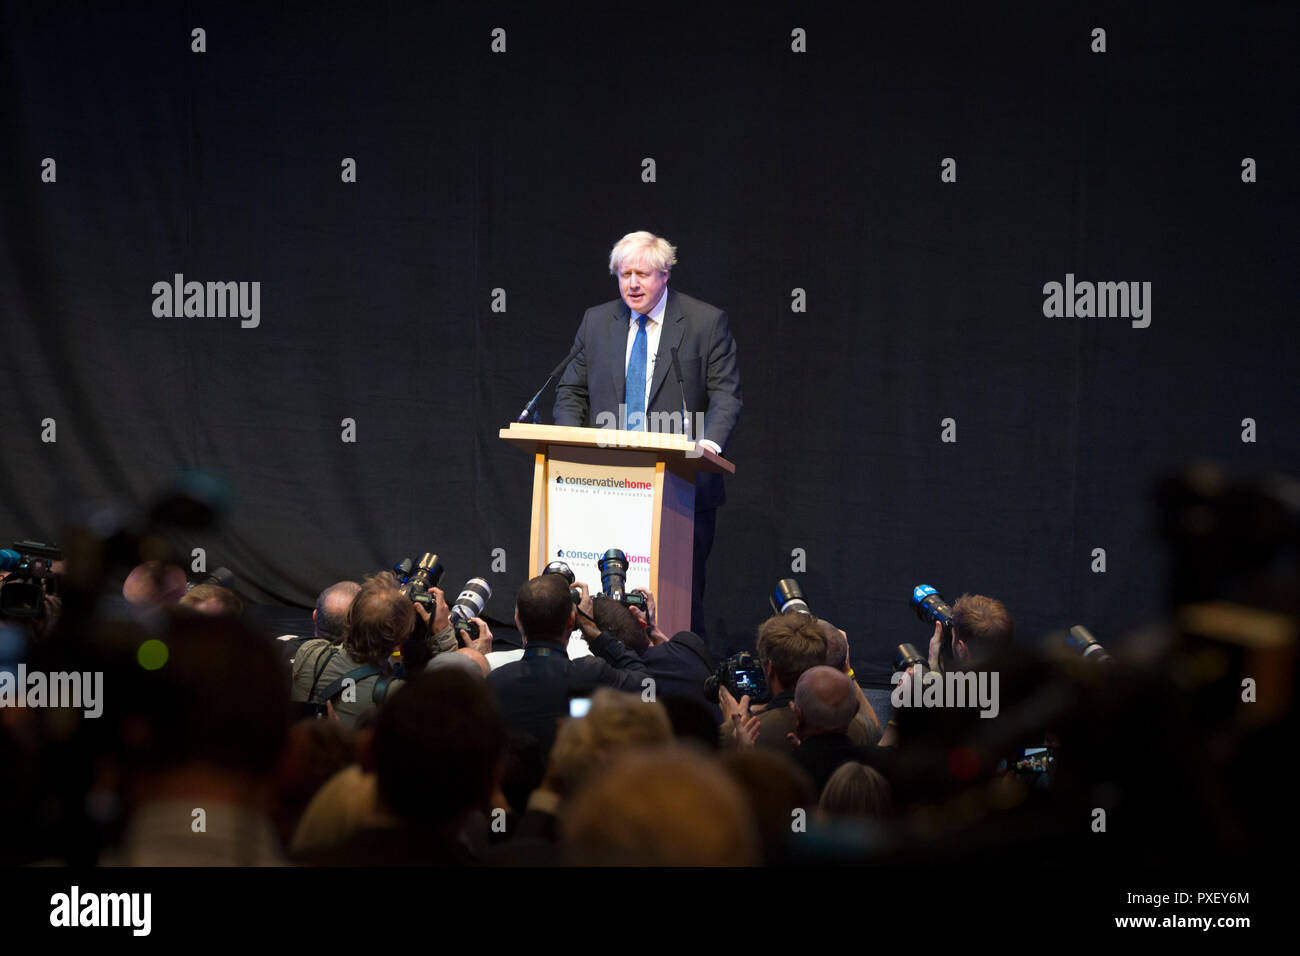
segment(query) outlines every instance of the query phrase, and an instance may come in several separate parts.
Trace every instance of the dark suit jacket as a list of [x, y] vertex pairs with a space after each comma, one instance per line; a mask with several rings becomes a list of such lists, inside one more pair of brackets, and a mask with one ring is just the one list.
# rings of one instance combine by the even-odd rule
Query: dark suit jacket
[[846, 734], [820, 734], [806, 738], [790, 753], [794, 759], [810, 776], [819, 795], [834, 772], [845, 763], [852, 761], [867, 765], [889, 777], [890, 756], [886, 750], [872, 745], [858, 745]]
[[[656, 680], [656, 691], [658, 695], [676, 695], [696, 698], [708, 701], [705, 691], [705, 683], [714, 670], [703, 658], [709, 656], [707, 649], [698, 637], [692, 634], [688, 637], [675, 636], [666, 643], [649, 646], [640, 654], [650, 676]], [[690, 639], [694, 640], [697, 649], [693, 650], [685, 644]]]
[[[693, 438], [713, 441], [725, 452], [743, 406], [735, 343], [724, 311], [669, 287], [646, 414], [680, 412], [682, 399], [672, 368], [671, 349], [677, 346], [688, 408], [693, 426], [698, 420], [697, 413], [704, 412], [704, 426]], [[616, 417], [625, 397], [627, 341], [631, 309], [620, 299], [587, 309], [574, 342], [584, 348], [568, 368], [557, 388], [553, 417], [556, 425], [597, 427], [597, 416], [606, 411]], [[724, 503], [725, 495], [721, 474], [697, 474], [695, 510], [706, 510]]]
[[620, 641], [604, 633], [587, 643], [594, 655], [570, 661], [564, 645], [548, 642], [528, 643], [522, 659], [501, 666], [489, 674], [487, 684], [507, 729], [531, 734], [539, 743], [544, 753], [548, 755], [557, 731], [557, 719], [569, 716], [569, 696], [585, 696], [601, 685], [641, 694], [643, 679], [649, 676], [644, 663]]

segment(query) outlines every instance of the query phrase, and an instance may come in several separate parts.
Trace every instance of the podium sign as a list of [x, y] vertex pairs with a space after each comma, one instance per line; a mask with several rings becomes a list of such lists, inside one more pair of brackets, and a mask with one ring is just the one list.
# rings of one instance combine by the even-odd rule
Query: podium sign
[[702, 470], [733, 473], [731, 463], [680, 435], [517, 423], [501, 430], [500, 437], [534, 454], [533, 492], [530, 531], [529, 576], [536, 576], [553, 560], [565, 561], [594, 595], [602, 589], [597, 563], [607, 550], [617, 548], [628, 556], [627, 589], [646, 586], [656, 597], [659, 627], [669, 635], [690, 627], [693, 548], [695, 472]]
[[655, 456], [648, 454], [593, 455], [589, 449], [559, 446], [551, 450], [545, 484], [547, 527], [545, 551], [537, 556], [542, 568], [552, 560], [562, 560], [572, 568], [577, 579], [587, 584], [592, 594], [602, 591], [597, 562], [609, 548], [619, 548], [628, 558], [627, 588], [646, 587], [655, 592], [650, 575], [654, 505]]

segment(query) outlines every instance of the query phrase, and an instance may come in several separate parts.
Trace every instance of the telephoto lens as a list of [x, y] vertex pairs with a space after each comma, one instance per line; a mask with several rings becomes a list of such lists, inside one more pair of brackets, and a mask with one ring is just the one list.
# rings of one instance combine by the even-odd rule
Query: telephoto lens
[[570, 592], [574, 605], [580, 605], [582, 598], [582, 593], [580, 589], [574, 586], [576, 579], [575, 574], [567, 563], [559, 560], [555, 560], [549, 563], [543, 571], [542, 574], [557, 574], [565, 578], [570, 585]]
[[811, 611], [806, 602], [802, 591], [796, 579], [783, 579], [778, 582], [770, 597], [770, 603], [774, 613], [778, 615], [784, 613], [797, 611], [811, 615]]
[[1069, 646], [1080, 654], [1083, 659], [1102, 664], [1115, 664], [1114, 659], [1095, 638], [1086, 627], [1079, 625], [1071, 626], [1066, 642]]
[[602, 592], [605, 596], [621, 602], [624, 597], [628, 564], [625, 553], [617, 549], [609, 549], [598, 562], [598, 568], [601, 574]]
[[909, 643], [904, 643], [897, 646], [898, 655], [895, 661], [895, 670], [902, 672], [918, 665], [923, 667], [927, 666], [927, 661], [918, 651], [915, 646]]
[[392, 572], [397, 581], [399, 586], [405, 584], [409, 579], [414, 568], [414, 562], [411, 557], [406, 557], [396, 564], [392, 570]]
[[601, 574], [602, 595], [617, 601], [627, 607], [637, 607], [644, 611], [647, 607], [643, 595], [626, 592], [626, 575], [628, 563], [625, 553], [618, 549], [609, 549], [597, 563]]
[[429, 589], [437, 587], [444, 573], [444, 569], [436, 554], [426, 552], [422, 557], [419, 564], [399, 590], [414, 602], [431, 609], [435, 600], [429, 595]]
[[914, 588], [909, 603], [917, 617], [923, 622], [931, 624], [938, 623], [950, 628], [952, 621], [952, 608], [938, 593], [935, 588], [928, 585], [920, 585]]
[[479, 637], [479, 627], [471, 618], [480, 617], [491, 594], [491, 587], [484, 578], [474, 577], [467, 582], [450, 609], [450, 622], [456, 630], [469, 634], [473, 640]]

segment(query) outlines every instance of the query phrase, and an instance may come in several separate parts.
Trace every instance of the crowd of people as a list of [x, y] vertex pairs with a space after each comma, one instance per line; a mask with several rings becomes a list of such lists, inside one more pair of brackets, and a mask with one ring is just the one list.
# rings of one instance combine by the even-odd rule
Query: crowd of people
[[[43, 800], [62, 837], [36, 826], [17, 863], [61, 860], [121, 865], [745, 865], [888, 861], [902, 856], [993, 853], [996, 847], [1045, 846], [1078, 854], [1100, 779], [1131, 800], [1152, 784], [1101, 758], [1095, 741], [1142, 708], [1096, 665], [1045, 660], [1016, 646], [1010, 611], [995, 598], [967, 594], [953, 604], [950, 628], [935, 626], [925, 664], [909, 663], [899, 678], [905, 687], [928, 671], [996, 670], [1001, 676], [1001, 717], [988, 722], [968, 708], [894, 709], [883, 721], [854, 675], [847, 631], [804, 610], [775, 614], [758, 624], [754, 649], [767, 693], [749, 696], [695, 634], [660, 631], [652, 593], [641, 590], [644, 607], [593, 595], [558, 574], [541, 574], [519, 586], [513, 615], [521, 647], [497, 647], [487, 620], [455, 628], [441, 589], [413, 602], [390, 571], [325, 587], [312, 614], [313, 635], [272, 637], [245, 623], [238, 595], [215, 582], [189, 586], [179, 569], [152, 561], [132, 570], [121, 590], [129, 614], [93, 616], [63, 641], [48, 620], [30, 644], [29, 666], [99, 668], [110, 690], [103, 719], [65, 728], [47, 712], [4, 710], [3, 747], [28, 776], [4, 797], [15, 813]], [[1025, 748], [1062, 748], [1073, 757], [1062, 778], [1020, 758]], [[165, 647], [165, 663], [145, 667], [139, 648], [150, 637]], [[1196, 772], [1171, 750], [1162, 756], [1171, 781]]]

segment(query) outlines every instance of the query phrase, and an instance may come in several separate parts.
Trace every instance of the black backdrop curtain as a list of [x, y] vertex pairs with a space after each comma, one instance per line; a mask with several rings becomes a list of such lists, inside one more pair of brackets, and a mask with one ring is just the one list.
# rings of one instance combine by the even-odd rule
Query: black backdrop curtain
[[[1025, 639], [1080, 621], [1107, 638], [1162, 607], [1166, 559], [1152, 529], [1149, 483], [1168, 466], [1199, 456], [1253, 468], [1297, 466], [1296, 233], [1295, 5], [908, 3], [866, 10], [780, 6], [354, 3], [6, 4], [3, 16], [3, 197], [0, 536], [55, 538], [74, 501], [137, 509], [182, 467], [223, 474], [237, 495], [227, 523], [191, 545], [235, 571], [246, 598], [307, 605], [321, 587], [429, 548], [444, 556], [450, 588], [479, 573], [495, 583], [491, 614], [506, 620], [526, 567], [530, 462], [495, 436], [567, 350], [584, 307], [615, 297], [607, 250], [626, 231], [649, 228], [680, 246], [673, 286], [728, 310], [739, 347], [746, 407], [728, 455], [736, 464], [710, 565], [709, 625], [732, 645], [746, 645], [797, 548], [807, 559], [799, 577], [816, 610], [850, 632], [855, 662], [885, 661], [889, 644], [927, 636], [903, 606], [915, 583], [1002, 597]], [[1149, 328], [1120, 317], [1045, 317], [1043, 285], [1076, 279], [1152, 283]], [[260, 283], [260, 325], [219, 317], [155, 317], [153, 284], [187, 280]], [[1258, 182], [1242, 182], [1242, 158], [1258, 162]], [[1258, 441], [1242, 443], [1242, 419], [1257, 421]], [[505, 549], [506, 572], [488, 572], [495, 548]], [[793, 29], [806, 30], [807, 53], [791, 51]], [[956, 160], [956, 183], [940, 181], [944, 158]], [[956, 420], [956, 443], [940, 441], [944, 418]], [[1092, 53], [1094, 27], [1106, 30], [1106, 53]], [[1093, 548], [1106, 549], [1106, 573], [1093, 573]], [[356, 183], [342, 182], [343, 159], [356, 160]], [[356, 443], [341, 441], [343, 419], [356, 421]], [[192, 52], [192, 29], [205, 30], [206, 52]], [[805, 290], [806, 312], [791, 311], [793, 289]], [[56, 182], [42, 182], [44, 158], [55, 159]], [[641, 181], [644, 158], [655, 160], [656, 182]], [[57, 441], [42, 441], [44, 419], [55, 419]]]

